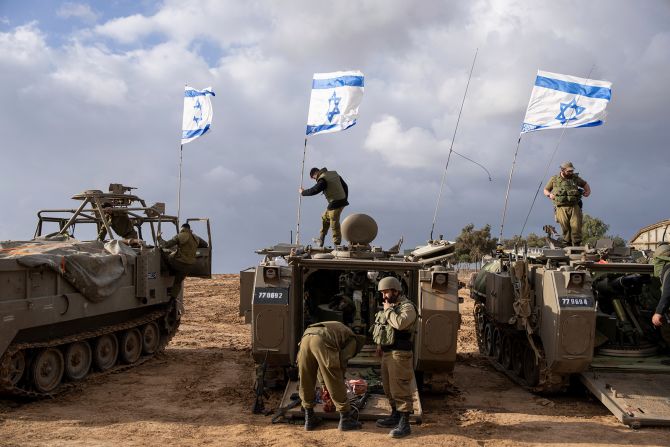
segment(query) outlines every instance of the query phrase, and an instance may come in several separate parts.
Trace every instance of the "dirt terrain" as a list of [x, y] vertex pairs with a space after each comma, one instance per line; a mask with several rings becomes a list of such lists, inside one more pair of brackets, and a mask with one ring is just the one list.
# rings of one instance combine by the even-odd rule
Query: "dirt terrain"
[[[406, 445], [497, 445], [611, 445], [670, 446], [670, 428], [645, 428], [635, 431], [621, 424], [597, 401], [578, 391], [566, 396], [539, 397], [522, 390], [478, 356], [471, 315], [472, 306], [465, 289], [460, 292], [466, 298], [462, 308], [463, 321], [459, 338], [459, 359], [455, 373], [456, 392], [447, 396], [423, 396], [424, 424], [413, 427], [412, 437], [392, 442], [384, 430], [367, 421], [361, 431], [340, 433], [333, 421], [313, 432], [305, 432], [300, 425], [271, 424], [271, 416], [252, 415], [254, 368], [250, 356], [250, 329], [238, 315], [239, 275], [216, 275], [210, 280], [186, 280], [186, 311], [179, 331], [164, 353], [130, 370], [94, 379], [54, 399], [23, 403], [0, 400], [0, 445], [130, 446], [135, 445], [311, 446], [316, 445], [385, 446], [391, 443]], [[276, 390], [265, 405], [270, 409], [277, 405], [282, 391]]]

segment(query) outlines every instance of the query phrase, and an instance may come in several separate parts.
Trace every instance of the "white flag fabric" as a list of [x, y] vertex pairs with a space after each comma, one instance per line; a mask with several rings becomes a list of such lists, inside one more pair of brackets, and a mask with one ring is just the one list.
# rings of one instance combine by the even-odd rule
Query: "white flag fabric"
[[315, 73], [313, 79], [309, 110], [306, 131], [306, 135], [335, 132], [344, 130], [356, 124], [356, 120], [358, 116], [358, 109], [363, 96], [364, 86], [364, 74], [359, 71], [340, 71], [328, 73]]
[[207, 133], [211, 128], [213, 113], [211, 101], [211, 96], [216, 96], [210, 86], [203, 90], [196, 90], [191, 87], [185, 86], [182, 134], [181, 144], [186, 144]]
[[521, 134], [533, 131], [550, 129], [584, 127], [592, 127], [602, 125], [606, 116], [606, 108], [611, 98], [611, 82], [594, 80], [547, 72], [538, 70], [537, 75], [521, 130]]

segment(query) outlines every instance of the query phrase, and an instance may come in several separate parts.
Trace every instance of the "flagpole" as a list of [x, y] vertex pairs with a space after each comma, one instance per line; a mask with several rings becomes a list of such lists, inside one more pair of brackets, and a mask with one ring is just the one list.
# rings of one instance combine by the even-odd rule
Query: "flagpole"
[[474, 68], [478, 52], [478, 48], [477, 48], [474, 56], [471, 68], [462, 101], [454, 131], [452, 138], [447, 160], [443, 174], [437, 201], [430, 233], [430, 240], [433, 241], [433, 233], [442, 193], [448, 167], [451, 155], [453, 151], [453, 147], [456, 135], [462, 112], [467, 94], [468, 89]]
[[508, 199], [514, 170], [516, 162], [521, 140], [521, 135], [519, 136], [514, 156], [513, 161], [509, 176], [508, 181], [505, 197], [504, 206], [501, 223], [500, 230], [499, 238], [498, 242], [502, 243], [504, 223], [505, 223], [506, 213], [508, 203]]
[[[296, 244], [300, 246], [300, 232], [301, 210], [301, 205], [302, 195], [303, 194], [299, 193], [299, 198], [297, 216], [296, 240]], [[303, 189], [304, 173], [304, 169], [306, 154], [307, 140], [307, 136], [305, 136], [302, 162], [300, 184], [300, 188]]]
[[181, 194], [182, 172], [183, 150], [183, 144], [181, 144], [180, 147], [180, 153], [179, 172], [178, 191], [177, 204], [178, 208], [177, 215], [177, 222], [179, 222], [180, 212], [180, 200]]

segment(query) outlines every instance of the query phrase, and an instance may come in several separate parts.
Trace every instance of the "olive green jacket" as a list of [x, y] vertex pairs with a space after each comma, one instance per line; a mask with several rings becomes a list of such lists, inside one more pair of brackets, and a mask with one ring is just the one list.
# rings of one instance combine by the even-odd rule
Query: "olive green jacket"
[[364, 346], [365, 341], [365, 336], [356, 336], [350, 328], [340, 322], [334, 321], [325, 321], [310, 325], [305, 331], [303, 335], [317, 335], [321, 337], [328, 348], [336, 350], [340, 353], [340, 363], [342, 368], [345, 368], [349, 360], [358, 354]]
[[196, 260], [196, 255], [199, 244], [198, 238], [191, 231], [183, 227], [178, 234], [168, 241], [164, 242], [161, 246], [163, 248], [169, 248], [177, 245], [177, 250], [173, 258], [178, 261], [188, 264], [194, 264]]

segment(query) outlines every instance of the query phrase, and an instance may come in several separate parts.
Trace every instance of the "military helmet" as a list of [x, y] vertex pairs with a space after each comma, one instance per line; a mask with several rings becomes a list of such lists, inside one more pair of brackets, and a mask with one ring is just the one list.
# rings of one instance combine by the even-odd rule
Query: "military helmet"
[[560, 168], [566, 171], [574, 171], [575, 169], [572, 163], [573, 162], [567, 161], [560, 165]]
[[402, 286], [399, 280], [395, 277], [391, 276], [387, 276], [380, 280], [378, 284], [378, 290], [381, 291], [386, 290], [393, 289], [397, 291], [402, 291]]
[[654, 257], [663, 256], [670, 256], [670, 244], [664, 243], [666, 244], [659, 245], [655, 251], [654, 253]]

